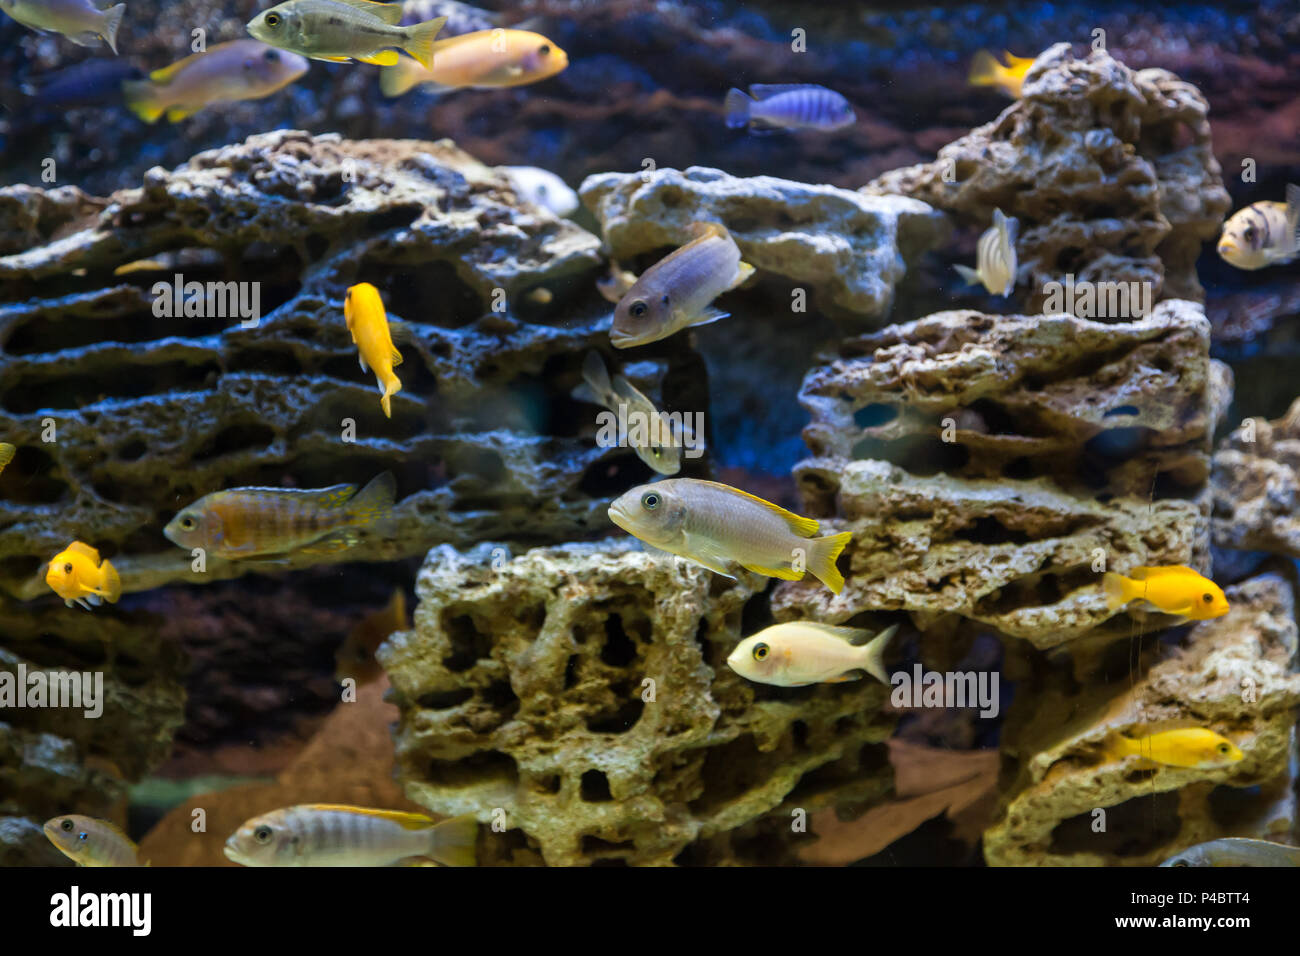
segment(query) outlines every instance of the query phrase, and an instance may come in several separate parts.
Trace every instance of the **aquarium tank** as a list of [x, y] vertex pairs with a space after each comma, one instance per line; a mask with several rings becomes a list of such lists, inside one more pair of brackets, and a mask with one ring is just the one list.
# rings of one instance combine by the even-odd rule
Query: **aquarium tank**
[[764, 0], [404, 0], [0, 0], [0, 864], [10, 867], [227, 867], [339, 866], [526, 867], [1271, 867], [1296, 863], [1297, 589], [1300, 585], [1300, 9], [1292, 2], [793, 3]]

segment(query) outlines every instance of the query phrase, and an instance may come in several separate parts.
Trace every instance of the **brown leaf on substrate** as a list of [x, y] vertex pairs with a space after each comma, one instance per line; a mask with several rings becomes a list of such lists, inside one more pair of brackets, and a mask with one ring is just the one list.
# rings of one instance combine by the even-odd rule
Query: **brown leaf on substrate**
[[993, 809], [999, 762], [997, 750], [957, 751], [932, 748], [895, 738], [888, 741], [891, 762], [895, 771], [895, 792], [897, 798], [867, 811], [855, 820], [841, 821], [833, 807], [812, 816], [812, 829], [818, 838], [797, 851], [801, 861], [816, 865], [844, 865], [870, 857], [930, 819], [945, 813], [954, 826], [954, 837], [970, 842], [979, 836]]

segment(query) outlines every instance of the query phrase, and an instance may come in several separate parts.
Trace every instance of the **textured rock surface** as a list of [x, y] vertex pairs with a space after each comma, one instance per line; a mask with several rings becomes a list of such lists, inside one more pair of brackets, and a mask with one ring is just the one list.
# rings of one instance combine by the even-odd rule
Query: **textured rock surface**
[[484, 544], [465, 554], [445, 545], [431, 551], [418, 580], [414, 630], [393, 635], [377, 655], [389, 675], [401, 716], [396, 733], [398, 772], [409, 798], [439, 813], [475, 812], [484, 823], [503, 810], [506, 829], [481, 844], [484, 863], [608, 863], [637, 865], [777, 861], [791, 837], [789, 803], [814, 810], [836, 801], [866, 802], [889, 789], [890, 773], [883, 745], [894, 721], [878, 712], [888, 690], [873, 681], [786, 690], [747, 683], [725, 666], [725, 656], [765, 609], [750, 580], [731, 581], [620, 542], [532, 550], [511, 560]]
[[[1270, 573], [1227, 590], [1233, 608], [1225, 617], [1195, 625], [1178, 651], [1143, 675], [1131, 689], [1114, 695], [1117, 681], [1080, 686], [1060, 671], [1043, 679], [1026, 694], [1018, 692], [1004, 737], [1003, 752], [1019, 758], [1020, 778], [1008, 798], [1003, 818], [985, 833], [985, 855], [990, 865], [1152, 865], [1193, 844], [1226, 835], [1287, 839], [1296, 808], [1289, 769], [1296, 706], [1300, 703], [1300, 676], [1293, 672], [1297, 643], [1293, 589], [1285, 579]], [[1165, 728], [1204, 725], [1231, 738], [1246, 754], [1241, 763], [1209, 769], [1144, 766], [1137, 756], [1105, 763], [1098, 750], [1107, 733], [1123, 732], [1136, 738]], [[1096, 808], [1107, 810], [1106, 832], [1093, 832]], [[1239, 792], [1260, 784], [1259, 794]]]
[[1262, 419], [1249, 419], [1225, 438], [1214, 457], [1212, 477], [1214, 544], [1223, 548], [1265, 551], [1300, 559], [1300, 399], [1296, 399], [1285, 416], [1273, 422]]
[[[197, 574], [187, 553], [162, 538], [161, 527], [178, 508], [213, 490], [244, 485], [319, 487], [394, 471], [400, 500], [394, 523], [328, 560], [390, 560], [447, 540], [504, 539], [551, 542], [603, 526], [606, 488], [633, 484], [649, 473], [629, 450], [595, 448], [595, 410], [568, 397], [607, 309], [590, 282], [600, 267], [595, 236], [518, 201], [497, 175], [451, 145], [404, 141], [342, 142], [335, 137], [279, 131], [197, 157], [172, 173], [152, 169], [142, 188], [117, 193], [104, 211], [72, 224], [87, 201], [74, 191], [0, 190], [0, 236], [36, 230], [47, 242], [0, 258], [0, 360], [6, 369], [0, 399], [0, 434], [22, 448], [0, 481], [0, 588], [25, 597], [49, 593], [37, 573], [41, 563], [75, 537], [89, 540], [116, 562], [128, 592], [182, 579], [210, 581], [249, 570], [214, 559]], [[377, 284], [391, 314], [410, 328], [391, 421], [379, 409], [372, 375], [361, 372], [341, 313], [344, 289], [358, 280]], [[151, 289], [178, 272], [188, 281], [260, 281], [261, 322], [250, 330], [231, 318], [156, 318]], [[667, 407], [702, 407], [702, 370], [683, 342], [653, 350], [639, 382], [658, 400], [660, 380], [669, 381]], [[115, 278], [114, 269], [135, 260], [171, 256], [164, 266]], [[534, 304], [524, 294], [540, 285], [554, 291], [550, 304]], [[344, 419], [355, 421], [356, 442], [343, 442]], [[56, 441], [41, 441], [51, 421]], [[323, 560], [292, 558], [289, 567]]]
[[715, 169], [692, 167], [685, 170], [660, 169], [642, 174], [603, 173], [586, 179], [580, 190], [582, 200], [600, 222], [608, 251], [614, 259], [625, 262], [644, 253], [680, 246], [691, 239], [690, 226], [695, 221], [720, 222], [728, 228], [746, 260], [762, 273], [774, 273], [815, 291], [817, 307], [833, 315], [850, 313], [857, 320], [883, 317], [891, 306], [895, 286], [904, 278], [908, 262], [947, 239], [946, 221], [925, 204], [899, 196], [866, 196], [824, 185], [813, 185], [765, 176], [738, 178]]
[[1019, 263], [1029, 269], [1028, 292], [1022, 294], [1030, 312], [1042, 309], [1044, 284], [1072, 274], [1078, 280], [1150, 283], [1153, 298], [1204, 298], [1194, 267], [1204, 242], [1214, 239], [1230, 204], [1211, 145], [1207, 103], [1196, 87], [1164, 69], [1131, 70], [1104, 51], [1093, 51], [1085, 61], [1074, 58], [1065, 42], [1042, 53], [1026, 78], [1021, 98], [994, 120], [940, 149], [935, 162], [887, 172], [862, 188], [866, 194], [907, 194], [985, 228], [995, 207], [1020, 220]]

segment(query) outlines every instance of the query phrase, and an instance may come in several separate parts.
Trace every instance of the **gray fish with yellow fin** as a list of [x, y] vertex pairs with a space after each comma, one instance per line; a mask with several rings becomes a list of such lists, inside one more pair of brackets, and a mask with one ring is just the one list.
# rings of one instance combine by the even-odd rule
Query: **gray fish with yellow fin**
[[275, 48], [256, 40], [243, 39], [214, 45], [205, 52], [193, 54], [165, 68], [153, 71], [147, 80], [122, 82], [122, 88], [128, 108], [146, 122], [153, 123], [165, 114], [169, 122], [179, 122], [213, 103], [258, 99], [271, 95], [301, 77], [308, 69], [307, 59], [295, 53]]
[[276, 47], [314, 59], [336, 62], [356, 61], [391, 67], [399, 62], [398, 50], [405, 52], [427, 69], [432, 65], [435, 39], [445, 22], [445, 16], [411, 26], [399, 26], [404, 12], [401, 4], [372, 2], [368, 0], [289, 0], [261, 13], [247, 24], [248, 31], [255, 38]]
[[0, 0], [0, 9], [18, 22], [40, 33], [57, 32], [81, 47], [96, 47], [101, 37], [116, 55], [116, 37], [126, 9], [126, 3], [119, 3], [105, 10], [98, 9], [91, 0]]
[[1300, 847], [1291, 846], [1258, 839], [1229, 837], [1209, 841], [1184, 849], [1159, 865], [1163, 867], [1300, 867]]

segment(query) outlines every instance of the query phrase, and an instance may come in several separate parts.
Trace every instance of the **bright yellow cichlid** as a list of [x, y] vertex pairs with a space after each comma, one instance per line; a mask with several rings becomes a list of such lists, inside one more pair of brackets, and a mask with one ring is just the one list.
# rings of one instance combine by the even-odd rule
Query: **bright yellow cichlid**
[[308, 804], [279, 809], [247, 821], [227, 841], [223, 851], [230, 860], [245, 866], [274, 867], [303, 866], [387, 866], [429, 860], [448, 866], [476, 866], [477, 823], [471, 814], [436, 823], [423, 814], [331, 804]]
[[393, 633], [410, 627], [407, 615], [405, 593], [399, 587], [394, 592], [388, 605], [380, 610], [366, 615], [350, 631], [335, 655], [336, 667], [335, 676], [338, 682], [351, 677], [359, 687], [376, 679], [384, 672], [375, 658], [376, 649]]
[[164, 114], [170, 122], [177, 122], [192, 115], [212, 103], [257, 99], [271, 95], [303, 75], [309, 69], [306, 59], [294, 53], [276, 49], [256, 40], [244, 39], [218, 44], [201, 53], [195, 53], [167, 67], [150, 73], [147, 80], [123, 82], [122, 86], [128, 107], [145, 122], [154, 123]]
[[0, 442], [0, 472], [3, 472], [4, 468], [12, 461], [16, 453], [16, 446], [10, 443]]
[[727, 564], [735, 563], [752, 572], [788, 580], [801, 580], [808, 570], [836, 594], [843, 588], [843, 579], [835, 563], [851, 536], [850, 531], [818, 538], [819, 523], [814, 519], [798, 516], [774, 504], [727, 485], [699, 479], [666, 479], [627, 491], [608, 508], [609, 517], [619, 527], [656, 548], [681, 556], [725, 576], [732, 577]]
[[80, 541], [74, 541], [64, 550], [50, 560], [45, 578], [47, 585], [71, 607], [74, 602], [89, 610], [103, 602], [116, 603], [121, 594], [121, 583], [117, 572], [110, 562], [101, 559], [96, 549]]
[[386, 66], [395, 65], [401, 59], [394, 50], [402, 50], [427, 68], [432, 64], [435, 38], [446, 21], [446, 16], [410, 26], [399, 26], [404, 11], [401, 3], [379, 3], [368, 0], [288, 0], [260, 14], [247, 24], [248, 32], [258, 40], [312, 59], [340, 62], [352, 60]]
[[1195, 620], [1216, 618], [1228, 613], [1230, 607], [1222, 589], [1190, 567], [1182, 566], [1133, 568], [1128, 577], [1112, 572], [1105, 573], [1103, 582], [1109, 610], [1115, 611], [1134, 600], [1144, 600], [1162, 612]]
[[148, 866], [139, 862], [138, 847], [120, 828], [109, 822], [80, 815], [66, 815], [48, 820], [43, 827], [44, 834], [57, 849], [80, 866], [89, 867], [123, 867]]
[[1231, 216], [1225, 225], [1216, 251], [1224, 261], [1242, 270], [1256, 270], [1267, 266], [1291, 262], [1300, 252], [1300, 186], [1289, 184], [1286, 191], [1286, 202], [1262, 201], [1250, 205]]
[[981, 236], [977, 243], [977, 267], [973, 269], [960, 264], [953, 267], [969, 285], [983, 285], [990, 294], [1008, 296], [1014, 288], [1018, 270], [1016, 247], [1018, 232], [1018, 220], [1004, 215], [1000, 209], [994, 209], [993, 224]]
[[0, 9], [18, 22], [40, 33], [52, 32], [61, 34], [76, 44], [85, 47], [96, 47], [102, 37], [116, 55], [116, 36], [126, 9], [125, 3], [119, 3], [105, 10], [98, 9], [91, 0], [0, 0]]
[[1152, 762], [1169, 766], [1187, 768], [1209, 768], [1228, 765], [1244, 759], [1244, 753], [1227, 738], [1205, 728], [1187, 728], [1161, 732], [1137, 739], [1118, 734], [1112, 735], [1103, 746], [1105, 757], [1110, 760], [1120, 760], [1132, 755], [1137, 755]]
[[178, 513], [164, 529], [165, 537], [185, 549], [203, 548], [209, 555], [232, 560], [284, 554], [297, 551], [310, 554], [331, 554], [357, 544], [357, 529], [387, 520], [394, 505], [396, 486], [392, 473], [380, 474], [358, 493], [356, 484], [344, 484], [322, 489], [240, 488], [208, 494]]
[[391, 418], [391, 396], [401, 390], [402, 384], [392, 369], [404, 361], [393, 343], [386, 313], [378, 290], [371, 283], [361, 283], [348, 288], [344, 305], [345, 321], [358, 350], [361, 369], [373, 371], [381, 396], [381, 406], [385, 416]]
[[425, 68], [410, 62], [402, 61], [381, 71], [381, 91], [388, 97], [400, 96], [418, 84], [434, 90], [504, 88], [539, 82], [557, 74], [569, 66], [566, 53], [545, 36], [529, 31], [498, 28], [473, 32], [443, 40], [435, 44], [432, 66]]
[[1025, 77], [1036, 58], [1020, 58], [1004, 50], [1005, 65], [997, 61], [988, 50], [979, 50], [973, 59], [968, 81], [972, 86], [992, 86], [1013, 99], [1019, 99]]
[[755, 268], [741, 260], [741, 252], [725, 227], [719, 224], [699, 222], [692, 225], [693, 240], [650, 267], [636, 281], [616, 306], [610, 334], [611, 342], [616, 348], [627, 348], [664, 339], [687, 327], [711, 323], [727, 317], [728, 313], [710, 305], [717, 296], [740, 285], [753, 274]]
[[[656, 408], [651, 400], [638, 390], [620, 374], [611, 379], [600, 354], [592, 350], [586, 357], [583, 368], [584, 384], [574, 391], [574, 397], [601, 405], [618, 415], [622, 406], [624, 418], [644, 423], [645, 427], [637, 429], [629, 427], [629, 443], [643, 462], [661, 474], [669, 475], [677, 473], [681, 467], [681, 449], [688, 436], [674, 432], [673, 424]], [[646, 439], [641, 442], [634, 441], [634, 436]]]
[[877, 634], [865, 629], [837, 626], [809, 621], [794, 621], [771, 626], [741, 641], [727, 659], [728, 665], [741, 676], [755, 682], [786, 687], [857, 680], [864, 671], [885, 685], [890, 683], [883, 661], [883, 652], [899, 626], [895, 625]]

